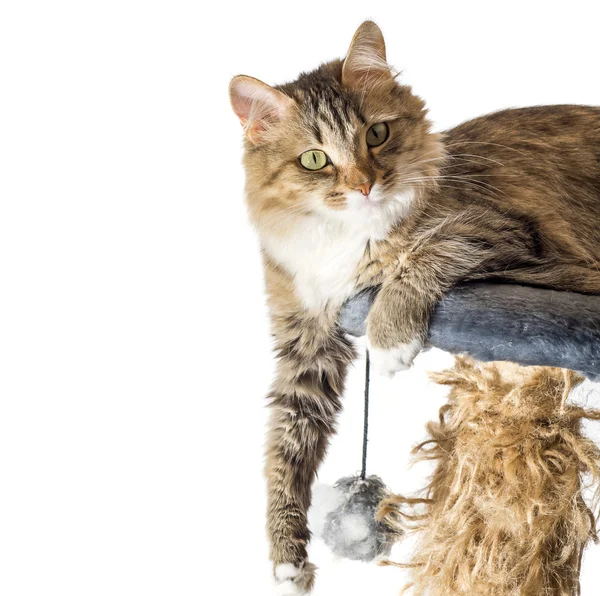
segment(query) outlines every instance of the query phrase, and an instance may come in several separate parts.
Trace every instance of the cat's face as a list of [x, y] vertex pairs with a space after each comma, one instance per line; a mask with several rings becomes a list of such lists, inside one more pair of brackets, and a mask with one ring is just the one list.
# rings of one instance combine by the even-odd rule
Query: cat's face
[[294, 82], [274, 88], [249, 77], [235, 77], [231, 86], [232, 105], [245, 128], [246, 138], [245, 164], [247, 177], [247, 194], [251, 215], [262, 230], [281, 229], [303, 215], [314, 214], [324, 219], [347, 221], [357, 225], [388, 217], [397, 219], [407, 212], [424, 178], [436, 173], [441, 153], [437, 137], [430, 133], [423, 102], [411, 93], [409, 88], [398, 84], [385, 60], [385, 45], [379, 27], [367, 21], [357, 31], [345, 60], [331, 62], [310, 73], [302, 75]]

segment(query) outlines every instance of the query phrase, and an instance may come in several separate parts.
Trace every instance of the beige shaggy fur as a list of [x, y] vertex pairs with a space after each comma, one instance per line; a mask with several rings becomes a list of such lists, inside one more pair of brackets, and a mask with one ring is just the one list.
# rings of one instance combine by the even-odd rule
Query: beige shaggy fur
[[415, 516], [420, 525], [420, 540], [412, 558], [412, 593], [416, 596], [572, 596], [579, 594], [579, 569], [584, 547], [595, 534], [595, 517], [582, 497], [582, 473], [597, 490], [600, 479], [600, 449], [581, 433], [581, 420], [600, 420], [600, 412], [570, 404], [567, 400], [570, 389], [582, 381], [576, 374], [565, 370], [539, 367], [525, 368], [495, 363], [481, 364], [459, 358], [456, 368], [433, 376], [436, 381], [451, 388], [449, 402], [441, 408], [439, 421], [428, 425], [430, 439], [417, 447], [416, 452], [421, 459], [433, 459], [437, 465], [424, 499], [416, 501], [398, 496], [383, 503], [379, 515], [394, 526], [405, 529], [407, 519], [398, 513], [402, 508], [424, 506], [425, 512]]

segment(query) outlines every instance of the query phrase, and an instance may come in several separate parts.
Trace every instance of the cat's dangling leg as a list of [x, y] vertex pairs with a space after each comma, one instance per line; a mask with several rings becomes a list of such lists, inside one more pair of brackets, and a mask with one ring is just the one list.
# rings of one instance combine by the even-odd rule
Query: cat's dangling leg
[[349, 340], [333, 325], [317, 320], [303, 320], [296, 315], [292, 317], [273, 318], [278, 346], [278, 373], [270, 395], [272, 409], [268, 434], [266, 457], [266, 473], [268, 485], [268, 517], [267, 524], [278, 596], [306, 594], [313, 588], [315, 566], [307, 561], [307, 545], [311, 537], [306, 517], [311, 502], [312, 484], [319, 466], [325, 455], [329, 439], [335, 430], [336, 417], [341, 409], [341, 398], [347, 366], [354, 356], [354, 350]]
[[420, 291], [402, 281], [395, 281], [385, 285], [376, 298], [367, 319], [367, 343], [374, 370], [385, 376], [392, 377], [395, 373], [408, 369], [425, 344], [427, 336], [429, 317], [436, 300], [440, 294], [438, 289], [433, 287]]

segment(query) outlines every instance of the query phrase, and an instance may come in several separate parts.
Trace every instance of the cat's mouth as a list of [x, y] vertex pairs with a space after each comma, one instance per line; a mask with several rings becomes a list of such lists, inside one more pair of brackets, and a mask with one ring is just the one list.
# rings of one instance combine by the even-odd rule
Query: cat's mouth
[[388, 194], [383, 192], [379, 185], [372, 186], [373, 187], [368, 195], [364, 195], [360, 192], [356, 191], [351, 191], [346, 193], [347, 205], [349, 209], [356, 210], [375, 209], [380, 208], [387, 204], [391, 199]]
[[383, 221], [389, 218], [395, 219], [401, 214], [405, 214], [411, 205], [414, 193], [411, 189], [401, 190], [396, 189], [392, 191], [380, 184], [375, 184], [367, 195], [355, 190], [335, 193], [335, 197], [329, 194], [324, 206], [327, 213], [338, 219], [348, 219], [353, 222], [360, 221]]

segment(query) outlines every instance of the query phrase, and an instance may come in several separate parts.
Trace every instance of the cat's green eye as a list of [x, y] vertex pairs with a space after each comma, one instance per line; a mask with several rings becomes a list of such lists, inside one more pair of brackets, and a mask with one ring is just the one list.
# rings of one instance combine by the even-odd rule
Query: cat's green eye
[[389, 126], [384, 122], [380, 122], [382, 123], [377, 123], [370, 127], [367, 132], [366, 139], [367, 145], [370, 147], [376, 147], [384, 143], [387, 139], [389, 135]]
[[323, 169], [328, 163], [328, 159], [326, 154], [322, 151], [318, 150], [310, 150], [301, 154], [299, 159], [301, 164], [305, 169], [314, 171]]

